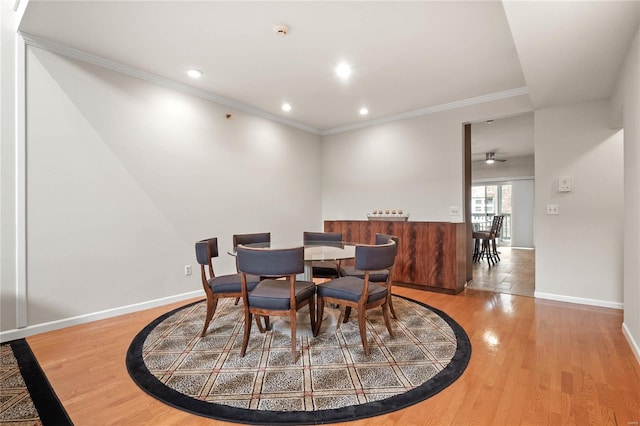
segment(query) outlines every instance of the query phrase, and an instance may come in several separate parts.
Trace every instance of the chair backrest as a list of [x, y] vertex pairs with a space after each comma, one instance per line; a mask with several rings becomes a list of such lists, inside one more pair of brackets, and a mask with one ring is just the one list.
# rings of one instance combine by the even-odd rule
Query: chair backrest
[[397, 252], [397, 243], [393, 240], [385, 244], [377, 245], [356, 245], [355, 260], [355, 269], [362, 271], [367, 271], [387, 269], [391, 268], [393, 266]]
[[219, 256], [217, 238], [215, 237], [196, 242], [195, 246], [197, 262], [201, 265], [210, 265], [211, 261], [211, 258]]
[[382, 245], [386, 244], [391, 240], [392, 240], [396, 243], [395, 248], [395, 253], [397, 257], [399, 238], [396, 236], [386, 234], [376, 233], [375, 238], [375, 245]]
[[258, 243], [269, 243], [271, 240], [270, 236], [270, 232], [265, 233], [240, 234], [233, 234], [233, 246], [234, 250], [239, 244], [245, 245], [247, 244]]
[[303, 232], [303, 242], [305, 246], [324, 246], [339, 247], [343, 247], [343, 241], [342, 243], [343, 234], [339, 232]]
[[299, 247], [287, 249], [274, 249], [252, 248], [239, 245], [236, 250], [237, 256], [237, 262], [239, 271], [247, 274], [262, 276], [282, 276], [287, 275], [300, 274], [304, 272], [304, 247]]
[[496, 237], [500, 237], [501, 232], [504, 221], [504, 215], [499, 215], [499, 223], [496, 232]]
[[342, 242], [343, 236], [342, 232], [309, 232], [305, 231], [303, 234], [303, 239], [304, 243], [313, 242]]
[[397, 245], [398, 244], [399, 240], [397, 236], [389, 235], [388, 234], [376, 233], [375, 236], [375, 245], [381, 245], [386, 244], [391, 240], [395, 241]]
[[500, 236], [500, 233], [504, 216], [505, 215], [495, 215], [493, 218], [490, 232], [493, 236], [498, 237]]

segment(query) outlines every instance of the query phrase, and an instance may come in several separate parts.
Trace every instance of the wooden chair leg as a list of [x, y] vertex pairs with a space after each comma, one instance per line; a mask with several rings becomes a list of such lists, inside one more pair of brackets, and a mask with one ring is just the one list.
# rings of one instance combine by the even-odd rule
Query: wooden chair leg
[[387, 301], [392, 317], [397, 320], [397, 316], [394, 309], [392, 301], [392, 296], [391, 292], [389, 292]]
[[498, 254], [496, 240], [495, 238], [493, 239], [492, 240], [493, 254], [498, 261], [500, 261], [499, 252]]
[[315, 324], [313, 328], [313, 335], [316, 336], [318, 335], [322, 324], [322, 321], [324, 313], [324, 300], [322, 297], [318, 297], [317, 301], [316, 318]]
[[206, 333], [207, 330], [215, 312], [217, 305], [217, 298], [214, 297], [210, 299], [208, 297], [207, 302], [207, 311], [204, 326], [202, 331], [200, 337], [205, 337]]
[[349, 319], [351, 311], [351, 307], [350, 306], [346, 306], [344, 312], [344, 316], [343, 323], [347, 323]]
[[[269, 330], [269, 317], [267, 316], [262, 316], [256, 315], [255, 318], [256, 324], [260, 333], [262, 334]], [[264, 327], [261, 322], [261, 318], [264, 318], [265, 322], [265, 323]]]
[[247, 348], [250, 335], [250, 332], [252, 324], [252, 320], [253, 314], [248, 311], [248, 308], [245, 308], [245, 316], [244, 333], [242, 345], [241, 350], [241, 357], [245, 357], [246, 348]]
[[480, 259], [480, 243], [478, 238], [474, 238], [474, 242], [473, 255], [472, 260], [474, 263], [479, 261]]
[[315, 330], [315, 325], [317, 320], [316, 315], [315, 303], [315, 299], [313, 296], [309, 301], [309, 307], [308, 305], [312, 332]]
[[389, 317], [389, 308], [387, 303], [386, 303], [382, 305], [382, 307], [384, 320], [388, 331], [391, 338], [394, 338], [394, 336]]
[[296, 323], [296, 316], [297, 312], [293, 311], [290, 316], [291, 332], [291, 341], [292, 357], [292, 361], [295, 365], [296, 361], [297, 338]]
[[366, 355], [370, 355], [370, 351], [367, 340], [366, 333], [366, 309], [362, 308], [358, 310], [358, 322], [361, 339], [364, 351]]

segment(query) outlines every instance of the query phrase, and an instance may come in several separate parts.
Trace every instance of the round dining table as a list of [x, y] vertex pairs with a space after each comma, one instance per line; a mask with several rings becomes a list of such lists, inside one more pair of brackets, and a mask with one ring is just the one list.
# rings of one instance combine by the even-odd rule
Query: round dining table
[[[304, 244], [300, 243], [282, 243], [272, 242], [255, 243], [247, 244], [244, 246], [255, 248], [264, 248], [277, 249], [292, 248], [304, 246], [304, 272], [297, 277], [299, 280], [312, 281], [313, 276], [312, 271], [312, 262], [317, 261], [335, 261], [355, 258], [355, 247], [356, 243], [348, 242], [312, 241], [308, 241]], [[228, 253], [231, 255], [236, 256], [235, 250]]]
[[[297, 280], [313, 281], [312, 266], [312, 262], [317, 261], [335, 261], [355, 258], [355, 249], [356, 243], [348, 242], [308, 241], [305, 243], [272, 242], [267, 242], [246, 244], [245, 247], [258, 248], [277, 249], [292, 248], [304, 246], [304, 273], [297, 276]], [[297, 323], [302, 327], [297, 327], [296, 332], [297, 337], [304, 336], [311, 337], [313, 334], [309, 322], [309, 318], [308, 307], [303, 307], [297, 314]], [[337, 320], [339, 316], [339, 311], [328, 306], [325, 308], [321, 332], [337, 325]], [[283, 333], [290, 333], [290, 325], [288, 317], [278, 317], [280, 318], [272, 323], [272, 328]], [[236, 251], [235, 250], [228, 252], [231, 256], [236, 256]]]

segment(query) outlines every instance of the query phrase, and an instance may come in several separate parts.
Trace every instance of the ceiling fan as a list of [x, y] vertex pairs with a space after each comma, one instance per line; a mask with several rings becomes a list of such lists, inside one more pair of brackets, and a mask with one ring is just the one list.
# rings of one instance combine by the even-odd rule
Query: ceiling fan
[[487, 152], [486, 155], [486, 160], [485, 160], [487, 164], [492, 164], [495, 162], [504, 162], [508, 160], [503, 159], [499, 159], [495, 158], [495, 152]]

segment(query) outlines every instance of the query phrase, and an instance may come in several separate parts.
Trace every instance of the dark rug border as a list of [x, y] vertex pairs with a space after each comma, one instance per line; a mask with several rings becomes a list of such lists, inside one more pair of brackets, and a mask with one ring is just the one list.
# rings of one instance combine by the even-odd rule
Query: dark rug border
[[10, 345], [18, 364], [20, 372], [23, 378], [35, 407], [41, 420], [43, 425], [66, 426], [66, 425], [73, 426], [73, 424], [53, 389], [37, 360], [26, 340], [23, 338], [3, 343]]
[[402, 296], [394, 295], [418, 304], [429, 309], [441, 317], [453, 329], [457, 342], [457, 349], [448, 366], [422, 385], [406, 392], [383, 400], [357, 405], [333, 409], [313, 411], [275, 411], [242, 409], [199, 400], [180, 393], [168, 387], [150, 373], [143, 362], [142, 351], [144, 341], [151, 331], [166, 318], [183, 309], [204, 301], [200, 300], [175, 309], [157, 318], [135, 336], [126, 354], [126, 366], [133, 381], [146, 393], [168, 405], [193, 414], [218, 420], [239, 423], [258, 425], [300, 425], [333, 423], [356, 420], [385, 414], [405, 408], [427, 399], [443, 390], [460, 377], [466, 368], [471, 356], [471, 343], [464, 329], [448, 315], [442, 311], [421, 302]]

